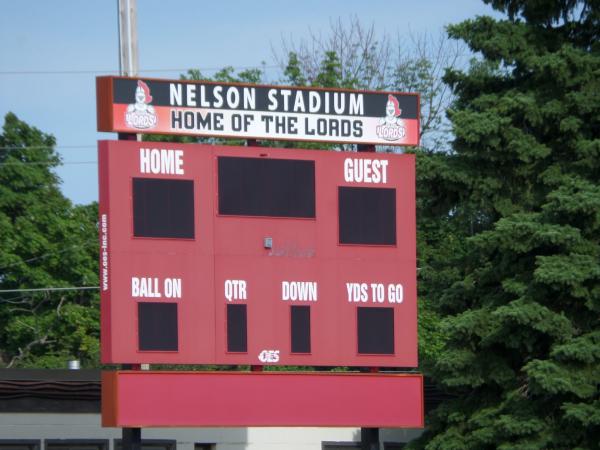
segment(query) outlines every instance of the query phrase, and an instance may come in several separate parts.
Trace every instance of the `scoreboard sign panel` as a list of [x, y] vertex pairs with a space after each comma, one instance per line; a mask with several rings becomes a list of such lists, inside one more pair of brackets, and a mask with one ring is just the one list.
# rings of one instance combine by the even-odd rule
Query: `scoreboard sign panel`
[[97, 77], [98, 130], [132, 133], [175, 134], [186, 135], [324, 142], [415, 146], [419, 144], [419, 96], [415, 93], [383, 92], [305, 87], [291, 87], [183, 80], [167, 80], [114, 77]]
[[99, 142], [102, 327], [102, 363], [138, 363], [410, 367], [417, 366], [415, 202], [414, 155], [352, 153], [248, 147], [243, 148], [207, 145], [125, 141], [103, 141]]

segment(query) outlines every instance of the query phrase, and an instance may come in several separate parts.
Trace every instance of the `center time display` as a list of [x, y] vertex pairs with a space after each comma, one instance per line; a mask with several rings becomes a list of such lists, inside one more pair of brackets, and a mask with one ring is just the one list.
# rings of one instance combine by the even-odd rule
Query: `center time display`
[[409, 367], [417, 366], [415, 202], [414, 156], [248, 147], [232, 147], [208, 145], [125, 141], [99, 141], [102, 346], [102, 363], [130, 363]]

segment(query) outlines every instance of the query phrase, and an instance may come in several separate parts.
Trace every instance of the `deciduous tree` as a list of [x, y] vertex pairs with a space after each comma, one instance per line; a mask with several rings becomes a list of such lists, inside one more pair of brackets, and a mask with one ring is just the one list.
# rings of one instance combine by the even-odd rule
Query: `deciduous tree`
[[374, 90], [384, 90], [419, 93], [421, 97], [421, 132], [422, 146], [437, 151], [446, 149], [449, 134], [444, 112], [452, 99], [451, 91], [442, 78], [446, 68], [458, 68], [465, 54], [463, 45], [456, 41], [452, 42], [443, 33], [437, 36], [412, 32], [392, 38], [389, 34], [377, 30], [375, 25], [366, 26], [356, 17], [345, 22], [340, 19], [331, 22], [329, 29], [323, 32], [311, 30], [308, 38], [297, 42], [290, 39], [282, 39], [281, 49], [274, 49], [275, 56], [284, 71], [284, 83], [300, 86], [316, 86]]
[[3, 366], [65, 367], [68, 359], [80, 359], [84, 365], [98, 365], [99, 311], [97, 294], [94, 290], [52, 291], [45, 288], [66, 288], [98, 285], [97, 205], [75, 206], [60, 192], [60, 181], [52, 169], [61, 163], [55, 149], [55, 138], [25, 123], [9, 112], [6, 117], [0, 140], [0, 290], [15, 290], [0, 293], [0, 360]]

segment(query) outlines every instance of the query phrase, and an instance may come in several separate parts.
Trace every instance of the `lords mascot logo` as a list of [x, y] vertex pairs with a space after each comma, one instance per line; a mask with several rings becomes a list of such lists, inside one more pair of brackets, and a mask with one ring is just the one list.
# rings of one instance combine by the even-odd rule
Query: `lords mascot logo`
[[125, 116], [125, 121], [129, 127], [144, 130], [153, 128], [157, 125], [158, 119], [154, 107], [150, 103], [152, 102], [152, 98], [149, 87], [145, 82], [138, 80], [137, 87], [135, 93], [135, 104], [129, 104]]
[[376, 128], [376, 133], [378, 137], [389, 141], [394, 141], [405, 138], [406, 134], [406, 129], [403, 120], [400, 118], [402, 111], [399, 107], [399, 103], [397, 98], [391, 95], [388, 95], [388, 99], [385, 111], [387, 115], [379, 120], [379, 124]]

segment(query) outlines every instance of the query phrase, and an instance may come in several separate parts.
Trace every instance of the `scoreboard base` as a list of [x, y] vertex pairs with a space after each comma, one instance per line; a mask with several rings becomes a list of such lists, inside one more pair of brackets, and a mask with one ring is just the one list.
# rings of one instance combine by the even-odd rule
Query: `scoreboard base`
[[102, 375], [102, 426], [107, 427], [200, 427], [217, 426], [230, 427], [267, 426], [366, 427], [419, 428], [424, 427], [423, 379], [421, 374], [261, 372], [188, 372], [146, 371], [104, 371]]

